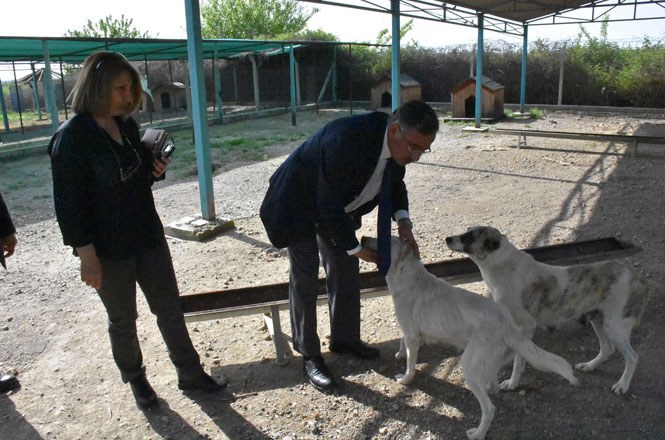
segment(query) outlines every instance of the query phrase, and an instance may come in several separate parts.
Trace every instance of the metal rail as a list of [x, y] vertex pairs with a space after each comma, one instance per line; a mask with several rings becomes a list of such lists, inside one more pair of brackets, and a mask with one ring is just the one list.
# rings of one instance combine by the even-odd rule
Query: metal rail
[[[268, 285], [181, 295], [181, 305], [187, 322], [192, 322], [263, 313], [266, 326], [273, 340], [278, 365], [287, 364], [286, 353], [290, 353], [290, 348], [287, 342], [287, 336], [282, 333], [279, 311], [288, 308], [288, 283]], [[640, 251], [640, 247], [612, 238], [603, 238], [595, 240], [577, 242], [526, 249], [536, 260], [556, 265], [569, 265], [594, 262], [630, 256]], [[453, 284], [467, 283], [482, 280], [478, 268], [469, 258], [459, 258], [424, 265], [431, 273]], [[360, 273], [361, 298], [366, 299], [389, 294], [386, 285], [385, 277], [376, 271]], [[327, 301], [325, 293], [325, 279], [319, 279], [320, 294], [317, 303], [323, 303]]]

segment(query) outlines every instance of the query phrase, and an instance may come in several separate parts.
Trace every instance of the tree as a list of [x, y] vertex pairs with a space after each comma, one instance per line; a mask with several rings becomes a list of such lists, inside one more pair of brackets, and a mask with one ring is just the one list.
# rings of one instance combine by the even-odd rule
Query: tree
[[202, 26], [202, 37], [207, 38], [267, 39], [282, 34], [299, 32], [304, 29], [308, 21], [318, 10], [305, 8], [296, 0], [208, 0], [201, 6]]
[[148, 31], [142, 33], [132, 26], [133, 19], [125, 19], [124, 14], [118, 19], [113, 19], [112, 15], [109, 15], [95, 23], [88, 19], [87, 23], [82, 30], [68, 30], [65, 34], [66, 37], [80, 37], [107, 38], [152, 38]]

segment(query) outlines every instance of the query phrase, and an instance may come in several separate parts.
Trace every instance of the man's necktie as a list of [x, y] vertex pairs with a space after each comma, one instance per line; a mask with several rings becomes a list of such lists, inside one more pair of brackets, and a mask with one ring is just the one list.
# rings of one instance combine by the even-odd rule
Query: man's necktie
[[388, 159], [383, 175], [379, 194], [377, 231], [378, 249], [377, 263], [379, 271], [385, 275], [390, 267], [391, 257], [390, 253], [392, 205], [391, 177], [392, 167], [392, 159]]

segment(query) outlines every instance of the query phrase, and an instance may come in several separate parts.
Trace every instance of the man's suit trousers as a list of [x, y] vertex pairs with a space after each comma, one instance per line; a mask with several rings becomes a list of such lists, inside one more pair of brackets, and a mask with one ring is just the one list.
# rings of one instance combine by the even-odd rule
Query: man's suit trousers
[[317, 322], [316, 303], [319, 292], [318, 276], [319, 268], [319, 250], [326, 275], [326, 286], [330, 315], [330, 328], [331, 342], [340, 343], [356, 341], [360, 338], [359, 261], [357, 257], [348, 255], [346, 251], [334, 246], [330, 240], [320, 235], [288, 247], [290, 267], [289, 302], [293, 345], [294, 349], [306, 357], [320, 356], [320, 340], [317, 333]]

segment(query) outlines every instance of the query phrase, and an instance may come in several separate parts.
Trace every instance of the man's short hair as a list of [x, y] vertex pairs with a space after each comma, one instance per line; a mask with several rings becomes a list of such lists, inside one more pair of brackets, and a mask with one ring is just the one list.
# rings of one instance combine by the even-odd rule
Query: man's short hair
[[115, 52], [101, 51], [93, 54], [86, 58], [82, 69], [78, 77], [74, 90], [72, 108], [75, 113], [90, 113], [94, 115], [103, 115], [109, 108], [109, 101], [112, 82], [121, 72], [128, 72], [132, 79], [132, 88], [133, 100], [129, 113], [133, 112], [141, 102], [143, 92], [139, 77], [136, 71], [122, 54]]
[[414, 129], [425, 135], [437, 134], [439, 127], [439, 120], [434, 110], [426, 103], [420, 100], [413, 100], [407, 102], [398, 108], [393, 114], [391, 118], [390, 123], [398, 122], [405, 130], [410, 130]]

